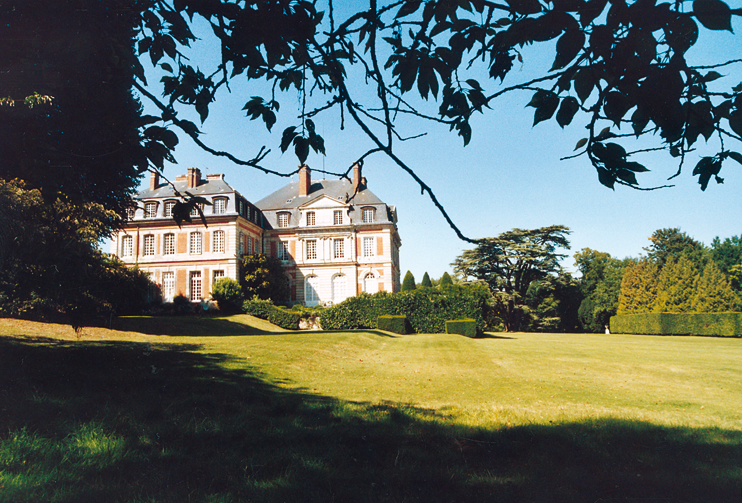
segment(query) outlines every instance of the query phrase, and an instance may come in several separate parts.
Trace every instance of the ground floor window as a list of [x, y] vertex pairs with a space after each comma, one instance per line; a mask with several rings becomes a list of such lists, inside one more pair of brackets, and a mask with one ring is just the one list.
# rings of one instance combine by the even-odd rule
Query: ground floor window
[[332, 277], [332, 300], [333, 304], [337, 304], [345, 300], [347, 296], [346, 291], [346, 276], [342, 274], [337, 274]]
[[370, 272], [364, 276], [363, 283], [363, 291], [372, 294], [378, 292], [378, 281], [374, 273]]
[[190, 294], [189, 298], [192, 302], [196, 302], [202, 300], [202, 280], [200, 271], [191, 271], [190, 274]]
[[305, 304], [310, 305], [315, 305], [320, 302], [319, 289], [319, 278], [316, 276], [310, 276], [306, 278], [304, 294], [304, 298]]
[[219, 280], [224, 278], [225, 274], [224, 270], [214, 270], [213, 273], [213, 280], [212, 285], [216, 283]]

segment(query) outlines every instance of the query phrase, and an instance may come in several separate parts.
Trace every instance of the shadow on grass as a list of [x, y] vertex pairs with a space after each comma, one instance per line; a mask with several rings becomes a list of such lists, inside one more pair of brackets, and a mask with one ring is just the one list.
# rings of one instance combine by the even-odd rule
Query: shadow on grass
[[241, 336], [275, 334], [280, 333], [260, 329], [249, 325], [225, 319], [208, 316], [169, 316], [137, 317], [121, 317], [113, 320], [111, 328], [118, 331], [144, 333], [142, 334], [187, 337], [210, 337]]
[[218, 501], [366, 502], [599, 501], [739, 501], [742, 478], [742, 433], [738, 431], [660, 427], [646, 423], [609, 420], [543, 426], [533, 425], [498, 430], [471, 429], [447, 423], [439, 413], [390, 404], [356, 405], [330, 398], [278, 388], [241, 362], [242, 370], [225, 369], [232, 356], [195, 353], [195, 345], [152, 345], [116, 342], [72, 343], [0, 338], [0, 501], [20, 502], [145, 501], [151, 502]]

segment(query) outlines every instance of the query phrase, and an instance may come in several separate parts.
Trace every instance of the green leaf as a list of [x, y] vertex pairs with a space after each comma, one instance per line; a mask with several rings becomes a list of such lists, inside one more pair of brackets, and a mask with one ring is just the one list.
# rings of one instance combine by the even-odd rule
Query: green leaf
[[731, 11], [727, 4], [719, 0], [695, 0], [693, 3], [693, 12], [700, 23], [705, 27], [711, 30], [727, 30], [733, 33], [731, 22]]
[[556, 46], [556, 57], [551, 69], [551, 71], [565, 67], [577, 56], [584, 46], [585, 40], [585, 35], [580, 29], [568, 29], [558, 40]]
[[557, 113], [556, 119], [558, 124], [563, 128], [571, 123], [572, 119], [579, 109], [579, 105], [576, 99], [572, 97], [568, 97], [563, 99]]

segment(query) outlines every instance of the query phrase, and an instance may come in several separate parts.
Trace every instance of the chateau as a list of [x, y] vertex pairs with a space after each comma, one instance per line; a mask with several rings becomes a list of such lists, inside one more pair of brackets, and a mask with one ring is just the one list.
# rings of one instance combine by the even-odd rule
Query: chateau
[[[139, 192], [135, 198], [137, 205], [126, 224], [112, 239], [112, 252], [127, 264], [144, 270], [160, 288], [164, 302], [170, 302], [180, 293], [195, 302], [210, 297], [211, 287], [217, 279], [227, 277], [237, 280], [242, 255], [261, 253], [280, 259], [290, 283], [291, 300], [308, 306], [340, 302], [361, 292], [398, 291], [400, 286], [399, 249], [401, 243], [397, 229], [396, 208], [383, 203], [368, 189], [359, 165], [354, 165], [353, 179], [313, 180], [308, 166], [301, 167], [297, 181], [291, 183], [253, 204], [226, 183], [223, 175], [208, 175], [203, 179], [200, 170], [191, 168], [172, 183], [163, 183], [158, 174], [152, 174], [149, 188]], [[192, 213], [192, 223], [182, 222], [180, 228], [172, 218], [172, 208], [178, 200], [177, 193], [204, 197], [213, 204], [202, 208], [206, 222], [206, 227], [197, 212]]]

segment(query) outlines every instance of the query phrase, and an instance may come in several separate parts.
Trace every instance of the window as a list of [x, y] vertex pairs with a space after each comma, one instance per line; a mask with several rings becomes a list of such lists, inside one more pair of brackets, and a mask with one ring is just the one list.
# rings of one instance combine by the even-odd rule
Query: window
[[196, 203], [191, 210], [190, 215], [191, 216], [200, 216], [199, 212], [199, 208], [203, 213], [203, 206], [205, 206], [201, 203]]
[[193, 302], [199, 301], [202, 297], [201, 271], [192, 271], [190, 274], [190, 294], [189, 299]]
[[306, 240], [306, 259], [311, 260], [317, 259], [317, 240]]
[[238, 240], [239, 240], [238, 244], [239, 248], [239, 254], [241, 255], [245, 254], [245, 237], [243, 232], [240, 232], [239, 235]]
[[189, 253], [192, 255], [200, 255], [202, 252], [202, 234], [199, 232], [191, 232], [189, 236]]
[[155, 218], [157, 215], [157, 203], [155, 202], [147, 202], [144, 206], [144, 218]]
[[290, 214], [287, 212], [283, 212], [278, 214], [278, 227], [287, 227], [289, 226], [290, 218]]
[[364, 276], [363, 282], [363, 291], [369, 293], [376, 293], [378, 290], [378, 282], [374, 273], [369, 273]]
[[252, 255], [254, 252], [254, 242], [252, 237], [248, 235], [247, 240], [247, 253]]
[[337, 304], [341, 302], [346, 299], [346, 276], [342, 274], [338, 274], [332, 277], [332, 300], [333, 304]]
[[169, 233], [164, 235], [163, 246], [163, 255], [170, 255], [175, 254], [175, 234]]
[[289, 260], [290, 256], [288, 248], [288, 243], [283, 241], [279, 241], [281, 242], [278, 242], [278, 258], [281, 260]]
[[343, 214], [342, 210], [334, 210], [333, 215], [333, 221], [334, 225], [342, 225], [343, 223]]
[[121, 256], [133, 256], [133, 236], [127, 235], [122, 237], [122, 243]]
[[315, 305], [320, 302], [319, 291], [319, 278], [316, 276], [310, 276], [306, 278], [305, 286], [304, 297], [305, 304], [310, 305]]
[[374, 237], [364, 237], [362, 241], [362, 255], [365, 257], [370, 257], [375, 255], [374, 251], [375, 239]]
[[165, 201], [164, 206], [164, 216], [167, 217], [172, 217], [172, 215], [173, 209], [176, 203], [175, 201]]
[[222, 198], [216, 198], [213, 202], [213, 213], [216, 214], [222, 214], [226, 212], [227, 200], [228, 199]]
[[339, 238], [337, 239], [333, 239], [333, 258], [337, 259], [340, 258], [344, 258], [344, 239]]
[[316, 225], [315, 211], [311, 211], [306, 213], [306, 225], [308, 226], [312, 226]]
[[212, 253], [225, 253], [225, 232], [222, 230], [218, 230], [213, 232], [213, 236]]
[[144, 236], [143, 245], [143, 256], [151, 256], [155, 254], [155, 236], [150, 234]]
[[224, 270], [214, 270], [213, 273], [213, 280], [212, 285], [216, 284], [216, 282], [225, 277], [225, 275]]
[[374, 220], [375, 209], [373, 208], [363, 208], [362, 213], [362, 222], [365, 223], [372, 223]]
[[128, 207], [126, 209], [126, 214], [127, 220], [132, 220], [135, 218], [135, 214], [136, 208]]
[[172, 302], [175, 294], [175, 276], [174, 272], [163, 272], [162, 281], [162, 293], [164, 302]]

